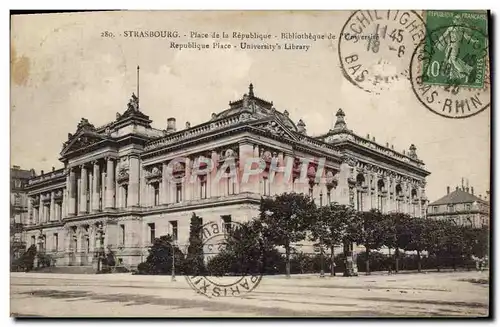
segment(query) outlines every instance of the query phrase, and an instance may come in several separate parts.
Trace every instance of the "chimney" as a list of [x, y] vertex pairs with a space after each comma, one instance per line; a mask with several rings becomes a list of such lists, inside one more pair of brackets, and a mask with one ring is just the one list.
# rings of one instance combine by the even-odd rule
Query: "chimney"
[[460, 187], [456, 186], [456, 190], [460, 189], [458, 188]]
[[19, 170], [20, 168], [21, 167], [17, 165], [13, 165], [12, 168], [16, 170]]
[[471, 194], [474, 195], [474, 189], [475, 188], [471, 187]]
[[168, 133], [175, 132], [176, 130], [176, 125], [175, 127], [176, 119], [172, 117], [167, 119], [167, 131]]
[[189, 129], [191, 127], [190, 122], [186, 122], [185, 127], [187, 129]]
[[55, 170], [55, 167], [53, 165], [52, 167], [52, 172], [56, 171]]
[[450, 192], [450, 186], [447, 186], [447, 194], [451, 193]]
[[45, 174], [44, 173], [43, 169], [42, 171], [41, 169], [41, 175]]

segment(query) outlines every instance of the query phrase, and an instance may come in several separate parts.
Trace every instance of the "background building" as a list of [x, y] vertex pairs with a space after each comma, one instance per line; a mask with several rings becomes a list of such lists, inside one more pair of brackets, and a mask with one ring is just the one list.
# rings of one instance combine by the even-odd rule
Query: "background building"
[[[139, 99], [133, 94], [126, 111], [116, 114], [116, 120], [97, 128], [83, 117], [73, 134], [69, 134], [59, 157], [65, 168], [45, 173], [31, 179], [28, 186], [30, 215], [26, 217], [28, 241], [49, 253], [57, 260], [58, 265], [90, 265], [96, 262], [96, 253], [105, 248], [111, 248], [123, 264], [133, 267], [145, 259], [148, 249], [155, 237], [171, 234], [182, 249], [188, 243], [190, 216], [195, 212], [204, 223], [211, 222], [226, 224], [232, 221], [247, 221], [257, 216], [261, 196], [271, 196], [285, 192], [302, 192], [311, 196], [319, 206], [334, 202], [353, 206], [359, 210], [379, 209], [383, 212], [400, 211], [418, 217], [424, 216], [426, 211], [425, 178], [428, 174], [413, 145], [401, 153], [388, 144], [380, 145], [373, 138], [360, 136], [348, 129], [342, 109], [337, 110], [337, 121], [328, 132], [316, 137], [307, 135], [305, 122], [300, 119], [295, 124], [286, 110], [278, 111], [272, 103], [256, 96], [251, 84], [248, 93], [238, 100], [230, 103], [227, 109], [211, 115], [210, 120], [192, 127], [188, 121], [183, 129], [177, 128], [175, 118], [168, 118], [166, 129], [156, 129], [151, 126], [152, 121], [139, 109]], [[266, 164], [262, 173], [250, 176], [248, 182], [241, 181], [248, 161], [260, 159]], [[271, 164], [276, 161], [281, 168], [291, 163], [292, 173], [290, 177], [279, 171], [271, 181]], [[224, 165], [231, 161], [236, 168], [235, 174], [218, 180], [218, 171], [232, 171]], [[299, 179], [301, 172], [306, 172], [307, 178], [303, 181]], [[325, 159], [325, 168], [321, 171], [319, 161]], [[212, 170], [205, 169], [208, 161], [214, 166]]]
[[450, 186], [447, 187], [447, 194], [441, 198], [429, 204], [427, 215], [429, 218], [442, 219], [448, 219], [453, 220], [456, 224], [476, 227], [480, 227], [489, 225], [489, 196], [488, 191], [485, 197], [474, 195], [474, 187], [464, 186], [462, 178], [462, 184], [461, 188], [457, 187], [453, 192], [450, 192]]
[[24, 170], [19, 167], [14, 165], [10, 170], [11, 181], [10, 188], [10, 202], [11, 206], [10, 227], [10, 233], [11, 253], [14, 258], [18, 257], [21, 252], [25, 249], [25, 241], [23, 235], [23, 223], [29, 220], [28, 203], [28, 197], [25, 188], [28, 184], [28, 180], [35, 175], [34, 170]]

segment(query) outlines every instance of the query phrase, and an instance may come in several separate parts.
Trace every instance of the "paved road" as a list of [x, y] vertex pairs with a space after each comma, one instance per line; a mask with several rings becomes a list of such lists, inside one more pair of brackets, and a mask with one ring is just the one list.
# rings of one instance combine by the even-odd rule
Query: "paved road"
[[265, 276], [254, 291], [244, 296], [208, 298], [192, 290], [184, 277], [177, 277], [177, 282], [172, 282], [169, 276], [134, 276], [126, 274], [100, 275], [75, 275], [57, 274], [11, 273], [11, 316], [80, 317], [236, 317], [250, 316], [283, 317], [345, 317], [450, 316], [488, 316], [488, 284], [473, 283], [469, 280], [488, 279], [488, 272], [459, 272], [454, 273], [437, 273], [363, 276], [350, 278], [336, 277], [321, 278], [312, 275], [292, 276], [291, 280], [280, 276]]

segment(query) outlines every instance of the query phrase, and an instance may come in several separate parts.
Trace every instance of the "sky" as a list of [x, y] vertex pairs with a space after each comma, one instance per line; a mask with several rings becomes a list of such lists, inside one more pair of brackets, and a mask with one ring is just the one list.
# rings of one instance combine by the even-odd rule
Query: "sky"
[[[418, 157], [425, 162], [428, 172], [426, 192], [431, 202], [446, 194], [446, 187], [460, 185], [462, 177], [468, 179], [476, 194], [484, 194], [490, 183], [490, 109], [465, 119], [450, 119], [436, 115], [418, 101], [408, 80], [400, 79], [378, 93], [362, 91], [345, 78], [341, 69], [337, 40], [297, 41], [288, 43], [312, 45], [308, 50], [283, 50], [279, 51], [234, 49], [230, 50], [212, 49], [208, 50], [172, 49], [170, 40], [159, 38], [127, 38], [124, 31], [178, 31], [181, 37], [173, 41], [181, 43], [193, 42], [212, 44], [213, 39], [189, 39], [190, 32], [265, 33], [278, 36], [283, 32], [306, 32], [338, 35], [352, 12], [347, 11], [325, 12], [168, 12], [156, 11], [29, 15], [12, 17], [11, 52], [11, 164], [22, 168], [49, 171], [53, 165], [60, 169], [59, 154], [70, 133], [74, 133], [79, 120], [84, 117], [97, 127], [114, 120], [117, 112], [125, 111], [132, 92], [136, 92], [136, 67], [140, 64], [140, 109], [153, 120], [153, 127], [165, 129], [168, 117], [176, 117], [178, 130], [189, 120], [192, 126], [209, 120], [212, 112], [220, 112], [228, 108], [228, 102], [240, 99], [248, 90], [248, 84], [253, 83], [256, 96], [273, 102], [277, 110], [288, 110], [293, 121], [304, 120], [309, 135], [319, 135], [331, 128], [338, 108], [343, 108], [348, 128], [361, 136], [369, 134], [380, 144], [390, 143], [399, 151], [408, 150], [410, 144], [416, 144]], [[224, 41], [237, 47], [241, 43], [233, 38]], [[105, 31], [114, 33], [115, 37], [103, 37]], [[387, 69], [403, 69], [397, 63]]]

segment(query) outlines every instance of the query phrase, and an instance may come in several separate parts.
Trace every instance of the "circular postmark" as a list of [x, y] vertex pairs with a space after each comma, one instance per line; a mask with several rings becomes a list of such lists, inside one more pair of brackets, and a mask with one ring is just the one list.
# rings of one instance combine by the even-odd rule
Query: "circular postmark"
[[490, 92], [488, 46], [488, 39], [485, 33], [476, 27], [465, 24], [463, 25], [450, 25], [440, 26], [428, 32], [426, 37], [417, 47], [412, 56], [410, 68], [410, 79], [413, 91], [418, 100], [431, 111], [443, 117], [459, 119], [473, 116], [485, 110], [490, 104]]
[[395, 83], [409, 79], [409, 68], [412, 54], [416, 48], [425, 37], [426, 28], [422, 17], [414, 11], [396, 10], [358, 10], [351, 15], [344, 25], [340, 34], [338, 50], [342, 73], [346, 79], [359, 88], [365, 91], [377, 94], [392, 89]]
[[[227, 247], [233, 246], [241, 242], [241, 237], [242, 233], [237, 231], [243, 226], [239, 223], [231, 221], [226, 223], [209, 222], [202, 226], [203, 254], [205, 265], [209, 268], [205, 275], [186, 276], [186, 279], [191, 288], [197, 292], [210, 298], [219, 297], [242, 296], [254, 290], [258, 285], [262, 279], [262, 267], [258, 264], [250, 269], [245, 269], [240, 272], [241, 267], [238, 260], [234, 260], [230, 263], [225, 262], [226, 255], [221, 260], [220, 255], [225, 253]], [[218, 266], [217, 271], [212, 271], [210, 261], [219, 259], [224, 267]], [[263, 253], [259, 252], [259, 257], [257, 262], [262, 262], [260, 257]]]

